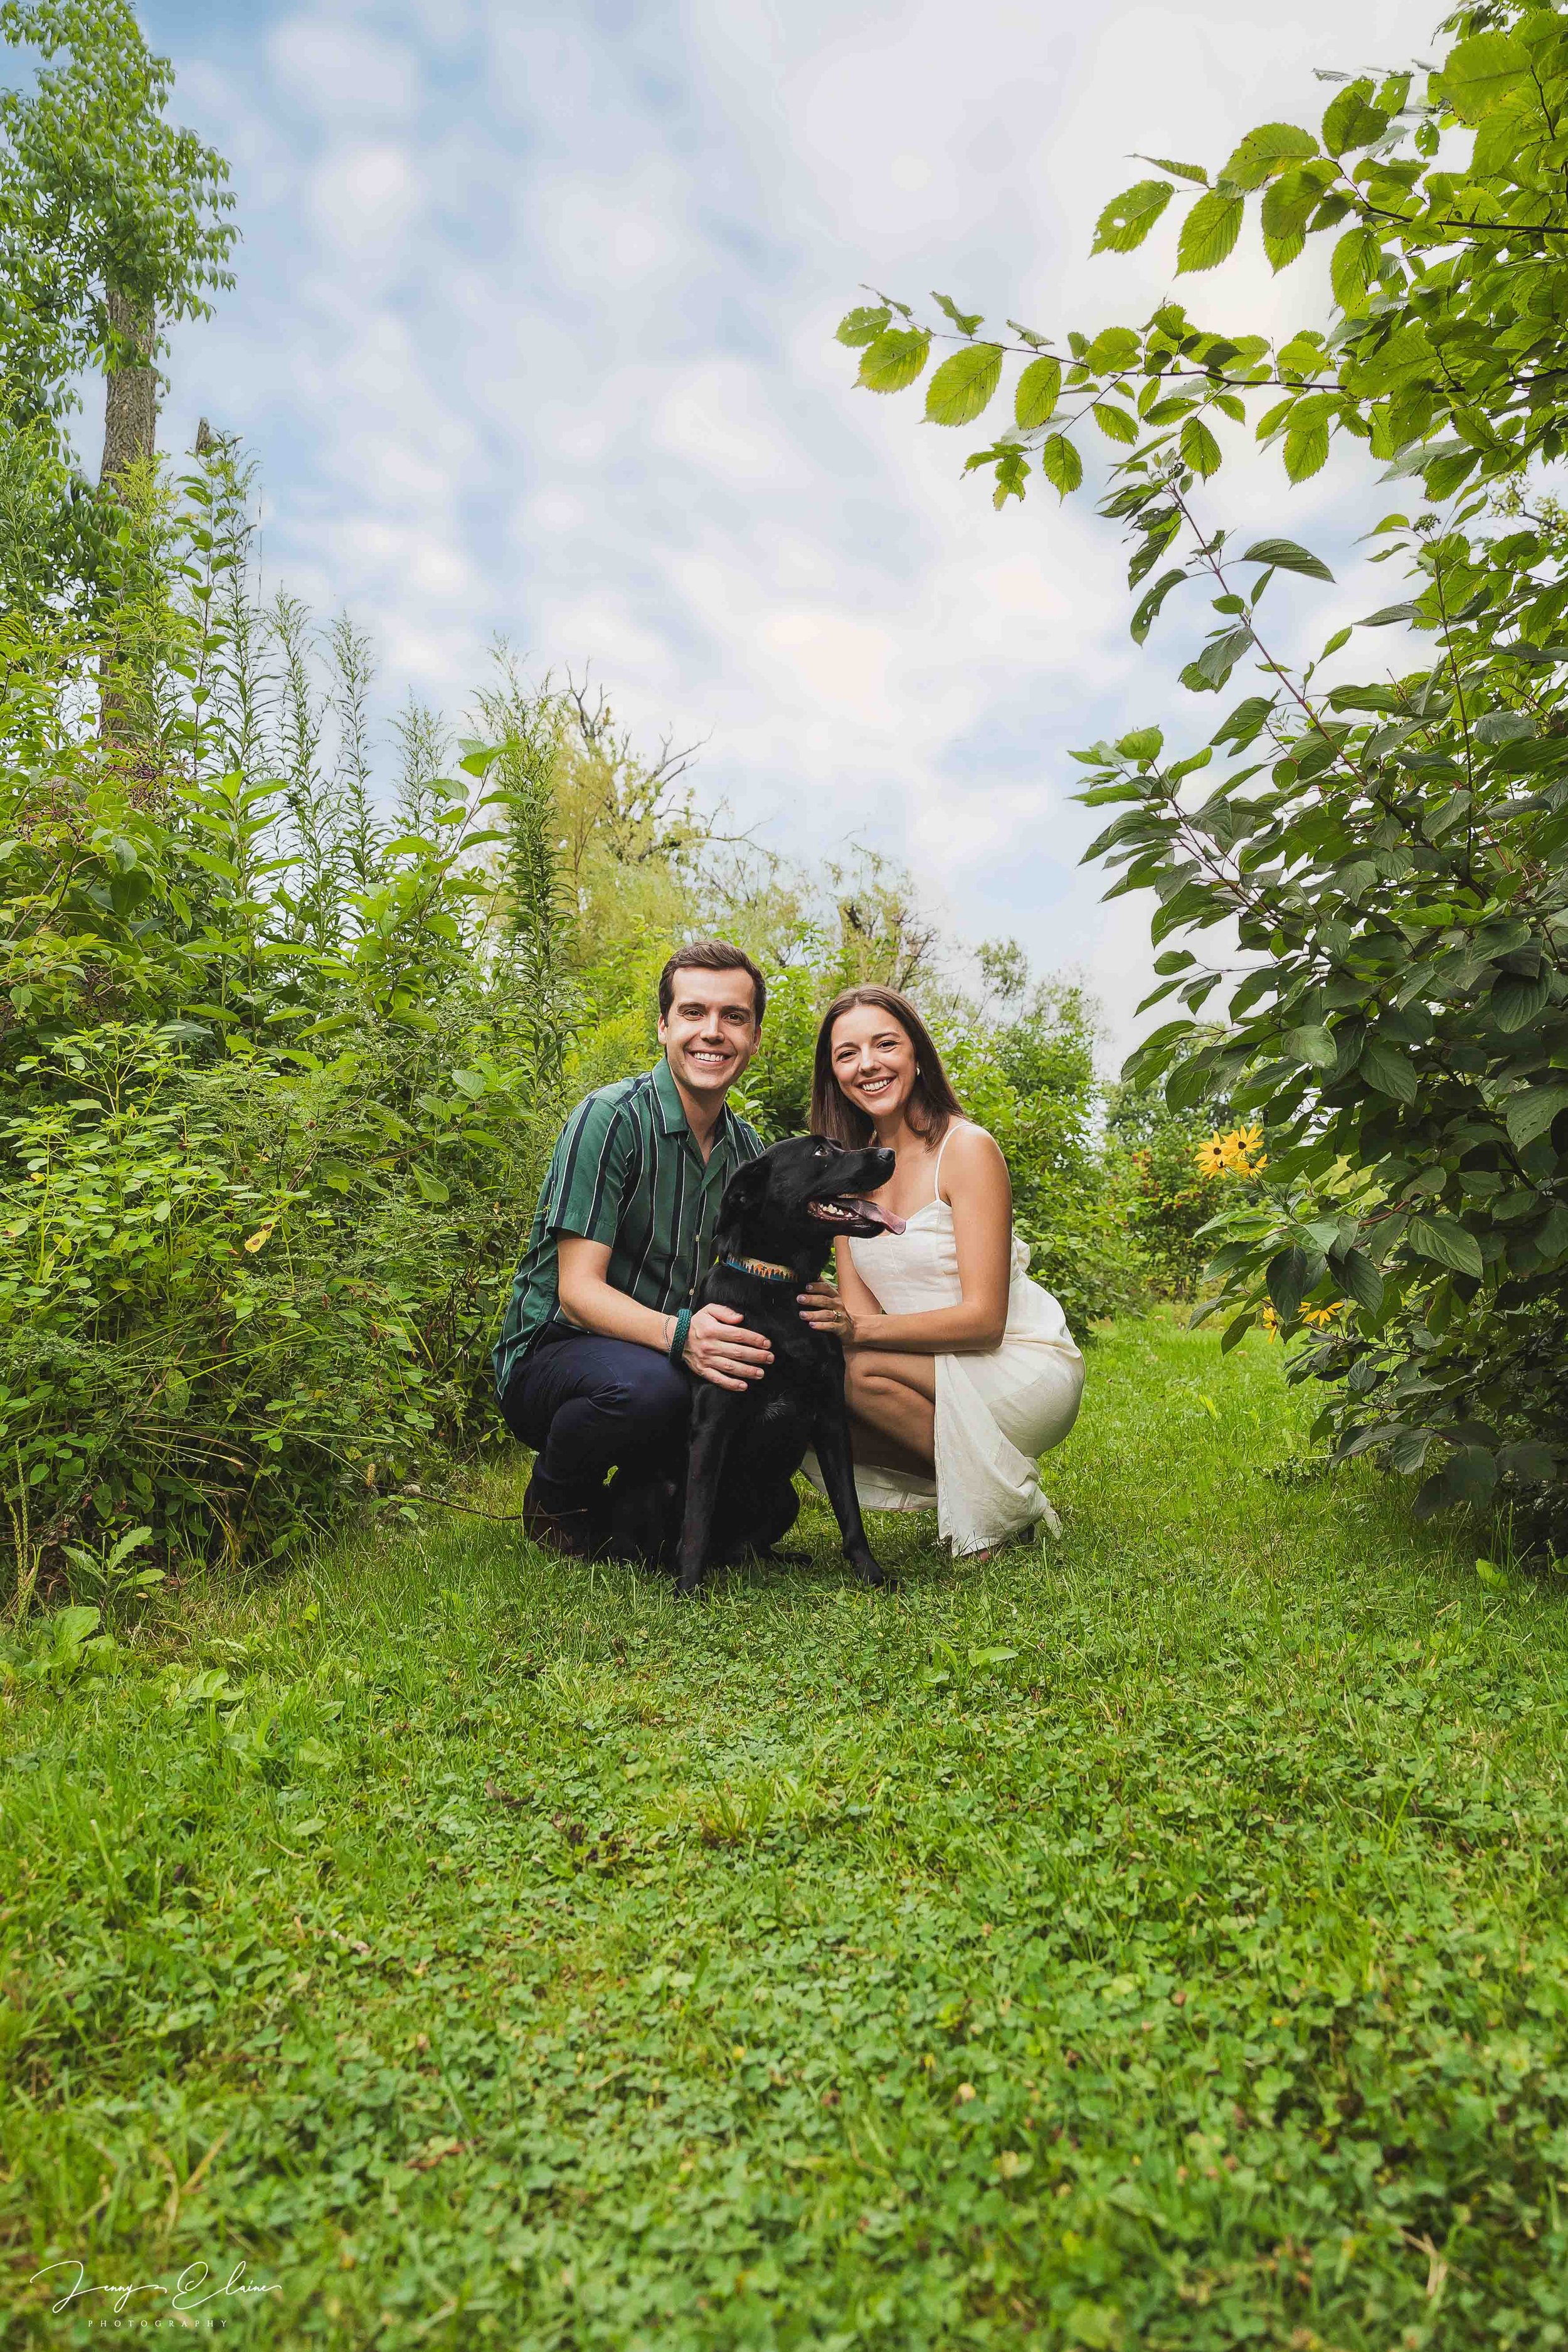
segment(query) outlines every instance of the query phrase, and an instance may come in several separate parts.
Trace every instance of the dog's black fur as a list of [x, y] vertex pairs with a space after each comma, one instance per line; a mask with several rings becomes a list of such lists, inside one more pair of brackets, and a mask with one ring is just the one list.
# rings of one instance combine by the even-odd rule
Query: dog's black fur
[[[806, 1136], [776, 1144], [737, 1172], [724, 1191], [716, 1228], [713, 1266], [699, 1286], [694, 1305], [721, 1304], [738, 1309], [748, 1328], [768, 1338], [773, 1356], [762, 1379], [737, 1393], [695, 1379], [686, 1475], [659, 1476], [612, 1487], [612, 1543], [618, 1553], [676, 1567], [678, 1591], [691, 1593], [710, 1566], [769, 1550], [792, 1526], [800, 1507], [792, 1482], [808, 1446], [814, 1447], [848, 1560], [866, 1584], [886, 1581], [867, 1541], [853, 1478], [842, 1345], [803, 1321], [796, 1294], [822, 1275], [837, 1234], [871, 1238], [900, 1223], [862, 1197], [888, 1183], [894, 1167], [892, 1152], [878, 1148], [853, 1151], [821, 1137]], [[744, 1257], [789, 1267], [788, 1279], [758, 1276], [732, 1263]]]

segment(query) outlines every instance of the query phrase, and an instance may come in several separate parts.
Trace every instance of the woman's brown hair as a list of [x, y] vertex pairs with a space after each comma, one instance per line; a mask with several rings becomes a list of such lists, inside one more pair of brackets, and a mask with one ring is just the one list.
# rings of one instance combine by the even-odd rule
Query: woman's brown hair
[[941, 1141], [952, 1119], [966, 1116], [948, 1077], [931, 1034], [910, 1000], [898, 991], [878, 985], [861, 985], [844, 992], [832, 1002], [823, 1018], [816, 1046], [811, 1116], [812, 1131], [853, 1148], [864, 1148], [876, 1131], [869, 1117], [845, 1096], [832, 1069], [832, 1036], [837, 1019], [856, 1007], [869, 1006], [888, 1013], [906, 1034], [915, 1052], [916, 1075], [905, 1116], [914, 1132], [933, 1142]]

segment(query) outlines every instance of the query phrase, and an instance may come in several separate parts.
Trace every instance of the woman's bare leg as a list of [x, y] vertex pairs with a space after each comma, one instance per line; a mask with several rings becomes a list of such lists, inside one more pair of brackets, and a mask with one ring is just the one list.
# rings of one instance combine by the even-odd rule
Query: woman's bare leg
[[930, 1478], [934, 1473], [935, 1359], [931, 1357], [857, 1349], [847, 1360], [847, 1394], [855, 1461], [868, 1465]]

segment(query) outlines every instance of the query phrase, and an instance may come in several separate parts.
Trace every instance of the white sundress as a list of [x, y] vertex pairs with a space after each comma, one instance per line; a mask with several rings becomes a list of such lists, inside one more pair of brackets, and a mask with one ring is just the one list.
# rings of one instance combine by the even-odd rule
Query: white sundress
[[[993, 1547], [1042, 1519], [1056, 1535], [1060, 1525], [1039, 1484], [1037, 1457], [1064, 1440], [1077, 1418], [1084, 1381], [1084, 1363], [1057, 1298], [1028, 1277], [1028, 1250], [1015, 1234], [1006, 1324], [1002, 1340], [990, 1349], [935, 1355], [934, 1479], [858, 1464], [856, 1486], [863, 1508], [888, 1510], [937, 1509], [939, 1533], [957, 1557]], [[839, 1244], [884, 1313], [913, 1316], [963, 1304], [952, 1207], [937, 1193], [898, 1233]], [[815, 1456], [808, 1454], [804, 1468], [820, 1491], [822, 1484]], [[945, 1138], [932, 1176], [938, 1184]]]

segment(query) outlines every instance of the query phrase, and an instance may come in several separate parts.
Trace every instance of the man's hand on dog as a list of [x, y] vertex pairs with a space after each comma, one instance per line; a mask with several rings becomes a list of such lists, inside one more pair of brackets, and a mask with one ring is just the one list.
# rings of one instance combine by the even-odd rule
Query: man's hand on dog
[[745, 1328], [740, 1311], [721, 1305], [709, 1304], [694, 1314], [688, 1335], [683, 1361], [694, 1374], [716, 1386], [735, 1391], [743, 1391], [748, 1383], [762, 1378], [773, 1355], [768, 1339]]

